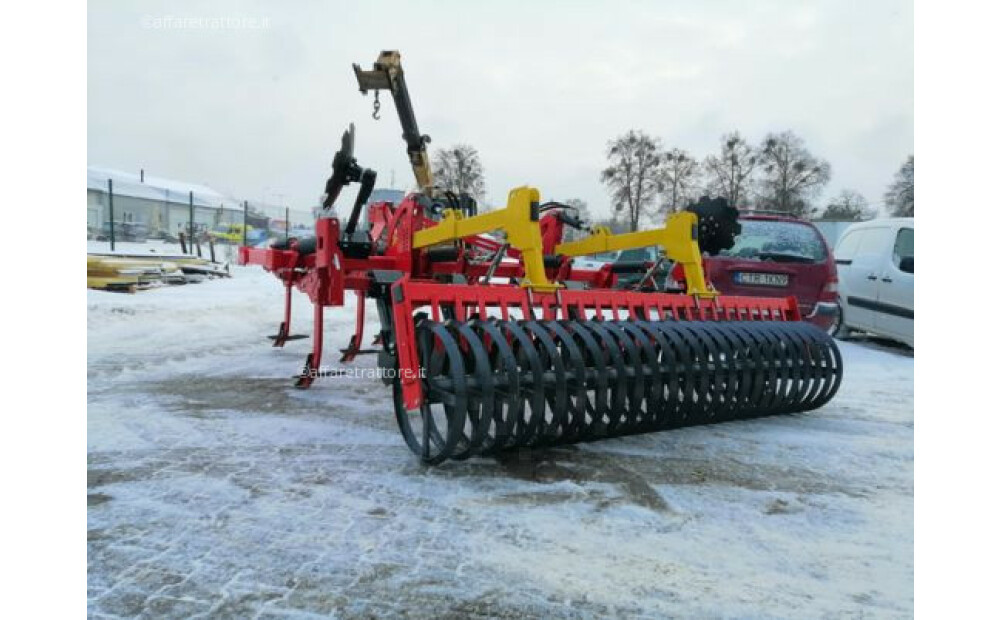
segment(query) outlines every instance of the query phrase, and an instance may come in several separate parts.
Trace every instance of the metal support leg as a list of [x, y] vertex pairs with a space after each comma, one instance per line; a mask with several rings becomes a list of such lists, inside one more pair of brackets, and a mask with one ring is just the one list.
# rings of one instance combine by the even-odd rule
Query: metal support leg
[[303, 334], [290, 335], [291, 312], [292, 296], [292, 285], [290, 281], [285, 281], [285, 288], [284, 320], [280, 323], [278, 333], [270, 337], [273, 341], [273, 347], [283, 347], [288, 340], [294, 340], [306, 338], [307, 336]]
[[323, 337], [323, 305], [320, 303], [315, 303], [314, 308], [313, 351], [308, 355], [302, 372], [299, 376], [295, 386], [302, 389], [309, 388], [315, 379], [320, 376], [320, 368], [322, 359]]
[[378, 351], [371, 349], [361, 349], [360, 346], [363, 339], [365, 316], [365, 293], [362, 291], [357, 291], [357, 308], [355, 333], [352, 335], [346, 348], [341, 349], [342, 355], [339, 361], [343, 363], [353, 361], [356, 356], [360, 354], [372, 354]]

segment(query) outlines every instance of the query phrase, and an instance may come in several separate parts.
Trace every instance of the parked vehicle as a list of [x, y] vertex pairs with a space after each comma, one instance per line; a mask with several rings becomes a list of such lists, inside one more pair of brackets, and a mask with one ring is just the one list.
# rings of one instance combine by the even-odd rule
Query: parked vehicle
[[[148, 230], [145, 224], [137, 222], [114, 222], [114, 231], [116, 241], [129, 242], [145, 242], [147, 239]], [[96, 241], [106, 241], [110, 240], [111, 230], [111, 222], [105, 222], [100, 231], [96, 236]]]
[[606, 263], [614, 262], [621, 252], [613, 251], [598, 254], [578, 257], [574, 259], [573, 264], [574, 268], [589, 270], [596, 270], [601, 269]]
[[[616, 276], [616, 287], [623, 289], [634, 289], [661, 256], [661, 252], [658, 246], [647, 247], [616, 251], [612, 251], [576, 258], [573, 263], [574, 268], [589, 270], [598, 270], [610, 263]], [[664, 268], [655, 275], [657, 288], [661, 290], [678, 288], [678, 284]], [[652, 283], [648, 279], [644, 284], [643, 289], [653, 289]]]
[[[613, 269], [617, 275], [617, 283], [620, 288], [632, 288], [638, 285], [646, 276], [648, 270], [652, 268], [661, 255], [660, 247], [652, 246], [650, 247], [629, 249], [619, 252], [612, 261]], [[644, 286], [651, 287], [651, 281], [655, 276], [658, 289], [675, 288], [676, 284], [662, 268], [657, 274], [644, 282]]]
[[914, 241], [913, 218], [886, 218], [854, 224], [846, 229], [838, 242], [834, 253], [840, 278], [839, 300], [843, 313], [843, 333], [849, 330], [865, 331], [904, 343], [912, 347], [914, 343], [913, 323], [914, 319], [913, 285]]
[[150, 240], [160, 240], [169, 243], [176, 243], [179, 238], [165, 230], [161, 229], [150, 233], [147, 238]]
[[840, 312], [837, 304], [838, 276], [832, 253], [823, 236], [811, 222], [790, 216], [747, 213], [740, 216], [742, 231], [732, 248], [704, 260], [706, 274], [710, 282], [724, 295], [775, 297], [784, 295], [796, 297], [803, 318], [832, 334], [840, 328]]
[[[208, 233], [210, 238], [217, 243], [242, 244], [244, 239], [244, 224], [233, 223], [217, 226]], [[246, 226], [246, 236], [249, 241], [253, 235], [254, 230], [251, 226]]]

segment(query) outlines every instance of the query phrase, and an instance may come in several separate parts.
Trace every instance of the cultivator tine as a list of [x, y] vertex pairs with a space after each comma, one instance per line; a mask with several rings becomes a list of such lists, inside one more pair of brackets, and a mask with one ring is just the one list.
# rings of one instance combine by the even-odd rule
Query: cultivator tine
[[358, 346], [359, 342], [357, 336], [352, 335], [346, 348], [340, 349], [342, 355], [339, 361], [342, 363], [353, 361], [357, 355], [378, 354], [378, 349], [362, 349]]
[[365, 319], [365, 294], [362, 290], [357, 292], [357, 303], [355, 329], [355, 333], [352, 335], [346, 348], [341, 349], [342, 356], [339, 361], [342, 363], [353, 361], [357, 355], [374, 354], [379, 351], [375, 349], [361, 349], [360, 346], [363, 339]]
[[279, 326], [278, 333], [267, 337], [273, 341], [273, 347], [283, 347], [286, 342], [296, 340], [308, 338], [308, 335], [304, 334], [289, 334], [287, 324], [283, 321]]
[[296, 379], [295, 388], [305, 389], [310, 387], [317, 374], [317, 370], [313, 363], [313, 357], [311, 353], [307, 355], [307, 359], [302, 370]]
[[283, 347], [285, 343], [291, 340], [295, 340], [307, 338], [307, 335], [301, 334], [289, 334], [291, 318], [291, 284], [285, 281], [284, 319], [280, 324], [277, 334], [267, 337], [274, 341], [272, 346], [277, 347]]

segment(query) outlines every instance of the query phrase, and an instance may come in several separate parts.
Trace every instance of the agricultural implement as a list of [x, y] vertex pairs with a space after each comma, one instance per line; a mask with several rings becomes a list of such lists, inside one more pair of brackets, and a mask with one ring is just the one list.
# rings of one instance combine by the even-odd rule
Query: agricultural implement
[[[795, 299], [721, 296], [705, 280], [701, 257], [731, 247], [739, 228], [735, 211], [722, 200], [704, 200], [668, 217], [660, 228], [622, 234], [584, 224], [569, 205], [542, 200], [536, 187], [511, 189], [504, 208], [480, 214], [473, 198], [436, 188], [425, 150], [429, 138], [418, 131], [397, 52], [382, 52], [370, 72], [354, 66], [361, 92], [375, 91], [389, 91], [393, 96], [419, 189], [398, 203], [369, 203], [364, 227], [358, 221], [375, 185], [376, 173], [359, 165], [354, 155], [354, 126], [344, 133], [313, 238], [288, 240], [268, 248], [240, 248], [240, 263], [261, 265], [285, 284], [285, 314], [273, 345], [282, 346], [290, 337], [292, 286], [307, 294], [313, 305], [312, 350], [296, 383], [304, 389], [329, 372], [322, 367], [324, 308], [344, 305], [348, 291], [357, 295], [356, 329], [340, 360], [349, 361], [362, 352], [366, 298], [375, 300], [380, 324], [375, 343], [382, 380], [392, 388], [396, 419], [406, 443], [424, 462], [435, 463], [516, 448], [558, 445], [667, 429], [816, 409], [832, 399], [842, 380], [842, 359], [833, 339], [801, 319]], [[573, 258], [606, 251], [649, 246], [660, 248], [655, 262], [615, 263], [591, 270], [574, 268]], [[330, 209], [350, 182], [361, 185], [344, 227]], [[567, 226], [586, 233], [580, 240], [563, 241]], [[641, 276], [625, 287], [617, 282], [623, 273]]]

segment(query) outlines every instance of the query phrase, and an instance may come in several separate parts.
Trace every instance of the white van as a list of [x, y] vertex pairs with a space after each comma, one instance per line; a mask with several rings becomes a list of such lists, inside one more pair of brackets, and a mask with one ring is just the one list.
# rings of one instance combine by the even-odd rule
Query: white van
[[834, 251], [839, 281], [839, 301], [842, 313], [841, 335], [851, 330], [868, 332], [902, 342], [912, 347], [914, 343], [914, 295], [913, 291], [914, 229], [913, 218], [887, 218], [852, 224], [841, 236]]

